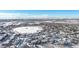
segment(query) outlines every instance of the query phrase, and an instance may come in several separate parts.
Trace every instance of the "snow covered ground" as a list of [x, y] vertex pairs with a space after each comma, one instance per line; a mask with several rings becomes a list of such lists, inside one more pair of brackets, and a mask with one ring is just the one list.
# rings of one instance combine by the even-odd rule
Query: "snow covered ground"
[[10, 47], [11, 48], [79, 48], [79, 21], [75, 20], [69, 20], [65, 21], [53, 21], [55, 22], [51, 21], [20, 21], [4, 22], [0, 22], [0, 48], [4, 48], [2, 47], [6, 48]]
[[27, 26], [25, 27], [21, 27], [13, 28], [13, 31], [16, 33], [24, 34], [25, 33], [29, 34], [34, 33], [40, 32], [42, 29], [42, 27], [40, 26]]
[[63, 21], [57, 21], [53, 23], [59, 23], [70, 24], [79, 24], [79, 20], [67, 20]]

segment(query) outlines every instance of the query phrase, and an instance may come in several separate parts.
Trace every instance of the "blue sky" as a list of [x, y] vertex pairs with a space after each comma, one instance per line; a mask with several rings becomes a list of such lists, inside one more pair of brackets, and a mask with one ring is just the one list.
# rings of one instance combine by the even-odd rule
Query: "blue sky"
[[74, 17], [72, 18], [78, 17], [79, 19], [79, 10], [0, 10], [0, 14], [1, 12], [0, 17], [2, 13], [13, 14], [18, 14], [16, 13], [22, 14], [20, 16], [24, 14], [34, 15], [38, 15], [38, 16], [42, 15], [46, 15], [54, 17]]
[[79, 10], [0, 10], [0, 13], [25, 13], [38, 14], [47, 14], [52, 15], [56, 14], [65, 15], [72, 15], [73, 14], [74, 15], [79, 14]]

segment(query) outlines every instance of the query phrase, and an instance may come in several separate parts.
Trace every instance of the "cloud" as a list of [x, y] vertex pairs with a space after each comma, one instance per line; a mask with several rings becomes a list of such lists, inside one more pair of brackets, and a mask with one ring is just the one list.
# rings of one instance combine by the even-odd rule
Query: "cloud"
[[39, 18], [37, 19], [46, 18], [50, 17], [46, 14], [35, 15], [31, 14], [19, 13], [0, 13], [0, 19], [30, 19], [28, 18], [32, 19], [30, 18], [36, 18], [34, 19]]

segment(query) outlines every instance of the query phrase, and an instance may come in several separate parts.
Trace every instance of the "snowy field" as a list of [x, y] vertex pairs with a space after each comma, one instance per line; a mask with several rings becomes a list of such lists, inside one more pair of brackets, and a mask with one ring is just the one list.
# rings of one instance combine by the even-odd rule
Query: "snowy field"
[[16, 33], [23, 34], [28, 33], [26, 34], [31, 34], [40, 32], [42, 29], [43, 31], [42, 27], [38, 26], [28, 26], [24, 27], [21, 27], [13, 28], [13, 31]]

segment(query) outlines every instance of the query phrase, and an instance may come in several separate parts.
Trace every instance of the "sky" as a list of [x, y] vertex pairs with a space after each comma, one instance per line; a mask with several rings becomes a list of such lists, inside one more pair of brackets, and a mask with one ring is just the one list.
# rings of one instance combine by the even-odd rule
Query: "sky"
[[30, 18], [43, 18], [52, 17], [65, 18], [79, 18], [79, 10], [0, 10], [0, 19], [6, 19], [7, 17], [7, 19], [11, 18], [9, 19], [14, 18], [14, 19], [17, 18], [25, 18], [23, 19]]

